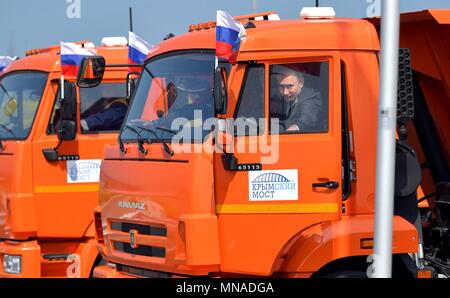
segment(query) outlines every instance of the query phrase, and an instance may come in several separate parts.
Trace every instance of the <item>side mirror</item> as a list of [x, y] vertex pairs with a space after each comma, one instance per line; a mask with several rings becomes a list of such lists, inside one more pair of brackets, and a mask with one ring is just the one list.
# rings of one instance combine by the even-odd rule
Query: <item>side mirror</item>
[[64, 84], [64, 99], [61, 99], [61, 94], [60, 97], [60, 102], [61, 120], [76, 120], [76, 111], [77, 105], [76, 98], [77, 100], [76, 93], [76, 88], [74, 84], [67, 81], [65, 81]]
[[65, 141], [70, 141], [75, 139], [76, 135], [77, 128], [76, 125], [76, 121], [70, 120], [63, 120], [58, 123], [57, 131], [57, 135], [60, 142]]
[[133, 77], [135, 76], [139, 76], [140, 74], [141, 73], [134, 72], [127, 74], [127, 89], [126, 98], [129, 99], [130, 99], [133, 93], [136, 88], [138, 80], [138, 77]]
[[104, 57], [100, 56], [89, 56], [83, 58], [78, 74], [77, 79], [77, 86], [81, 88], [90, 88], [98, 86], [101, 82], [103, 78], [106, 63]]
[[216, 114], [225, 114], [227, 110], [227, 81], [226, 68], [224, 67], [219, 67], [215, 69], [214, 80], [214, 96], [215, 110]]
[[56, 132], [59, 142], [56, 148], [52, 149], [47, 148], [42, 151], [44, 156], [46, 160], [50, 162], [54, 162], [59, 160], [58, 147], [65, 141], [70, 141], [75, 139], [77, 131], [77, 123], [76, 114], [77, 102], [76, 89], [75, 84], [71, 83], [67, 81], [64, 81], [64, 98], [61, 98], [61, 93], [62, 89], [60, 86], [59, 102], [60, 104], [59, 117], [56, 123]]

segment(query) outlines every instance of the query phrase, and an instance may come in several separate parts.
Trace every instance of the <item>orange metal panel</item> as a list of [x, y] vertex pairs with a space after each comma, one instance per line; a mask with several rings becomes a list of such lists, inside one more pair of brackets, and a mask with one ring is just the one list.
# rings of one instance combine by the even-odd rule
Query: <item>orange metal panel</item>
[[[331, 261], [350, 256], [368, 256], [373, 253], [373, 249], [365, 249], [361, 248], [361, 239], [373, 239], [374, 235], [374, 214], [369, 215], [343, 216], [341, 220], [325, 222], [319, 225], [310, 228], [304, 231], [295, 238], [290, 245], [286, 247], [281, 257], [285, 258], [284, 262], [277, 271], [286, 272], [315, 272]], [[402, 218], [394, 216], [393, 241], [393, 253], [395, 254], [416, 252], [418, 247], [418, 235], [414, 226]]]

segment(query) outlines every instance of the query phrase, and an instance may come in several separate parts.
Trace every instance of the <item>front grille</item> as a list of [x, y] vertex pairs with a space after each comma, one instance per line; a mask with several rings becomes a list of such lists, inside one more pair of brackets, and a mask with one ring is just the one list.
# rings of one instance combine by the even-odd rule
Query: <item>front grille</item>
[[66, 261], [69, 259], [70, 255], [71, 254], [45, 254], [41, 256], [44, 258], [42, 259], [50, 261], [55, 261], [59, 260]]
[[152, 257], [156, 257], [165, 258], [166, 253], [165, 248], [151, 246], [147, 246], [141, 245], [136, 248], [132, 248], [130, 244], [122, 242], [114, 241], [114, 248], [118, 251], [120, 251], [136, 255]]
[[116, 265], [117, 271], [126, 273], [139, 276], [150, 278], [168, 278], [172, 277], [172, 274], [165, 273], [146, 269], [132, 267], [119, 264]]
[[114, 230], [123, 232], [128, 233], [132, 230], [136, 230], [139, 234], [144, 235], [167, 237], [167, 228], [163, 227], [158, 227], [146, 225], [136, 224], [132, 223], [116, 222], [112, 222], [111, 225], [111, 229]]

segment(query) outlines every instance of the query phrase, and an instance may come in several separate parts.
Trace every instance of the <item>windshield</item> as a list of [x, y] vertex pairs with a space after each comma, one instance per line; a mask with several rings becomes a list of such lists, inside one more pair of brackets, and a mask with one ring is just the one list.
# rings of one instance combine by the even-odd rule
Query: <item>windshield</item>
[[43, 72], [20, 72], [10, 74], [0, 78], [0, 139], [5, 140], [23, 140], [27, 138], [31, 129], [40, 101], [42, 97], [47, 80], [48, 74]]
[[123, 128], [138, 127], [141, 136], [137, 136], [136, 131], [132, 129], [123, 129], [121, 137], [125, 141], [134, 141], [138, 138], [144, 138], [152, 142], [171, 140], [175, 137], [182, 142], [202, 142], [212, 129], [203, 126], [204, 121], [214, 118], [214, 103], [212, 91], [215, 55], [213, 51], [192, 51], [167, 55], [149, 62], [145, 66]]

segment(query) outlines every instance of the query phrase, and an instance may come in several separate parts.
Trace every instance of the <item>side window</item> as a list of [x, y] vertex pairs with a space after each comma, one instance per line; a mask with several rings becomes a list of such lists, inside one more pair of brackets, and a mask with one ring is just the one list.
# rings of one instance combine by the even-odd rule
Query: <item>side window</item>
[[47, 83], [48, 74], [43, 72], [31, 71], [18, 71], [1, 77], [0, 82], [0, 135], [2, 139], [19, 140], [23, 140], [27, 138], [32, 128], [45, 87]]
[[126, 98], [126, 83], [103, 83], [96, 87], [92, 88], [80, 88], [80, 116], [81, 120], [80, 124], [83, 133], [90, 133], [114, 131], [120, 130], [123, 121], [128, 108], [128, 101]]
[[282, 134], [291, 133], [324, 133], [328, 131], [329, 77], [329, 67], [328, 62], [309, 62], [303, 63], [280, 64], [270, 66], [270, 105], [271, 133], [278, 133]]
[[264, 131], [264, 116], [265, 111], [264, 106], [264, 95], [265, 91], [264, 86], [264, 65], [249, 65], [246, 70], [240, 94], [238, 101], [238, 105], [235, 114], [236, 129], [235, 136], [252, 136], [262, 134]]

